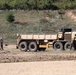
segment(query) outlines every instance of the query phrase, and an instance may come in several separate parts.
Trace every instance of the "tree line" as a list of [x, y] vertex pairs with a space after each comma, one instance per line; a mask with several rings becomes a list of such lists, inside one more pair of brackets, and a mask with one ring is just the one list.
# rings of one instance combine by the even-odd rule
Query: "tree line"
[[27, 10], [33, 10], [31, 9], [40, 10], [45, 10], [50, 9], [54, 10], [63, 9], [76, 9], [76, 0], [0, 0], [0, 10], [4, 10], [9, 9], [7, 10], [14, 9]]

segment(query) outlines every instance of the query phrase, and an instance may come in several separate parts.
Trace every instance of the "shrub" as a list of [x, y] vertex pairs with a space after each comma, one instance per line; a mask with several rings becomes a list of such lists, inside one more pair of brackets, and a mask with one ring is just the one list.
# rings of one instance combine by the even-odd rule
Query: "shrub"
[[44, 10], [49, 9], [54, 9], [52, 10], [56, 9], [54, 10], [61, 9], [76, 9], [76, 0], [0, 0], [0, 9], [5, 9], [3, 10], [8, 9], [8, 10], [11, 9], [37, 9], [35, 10], [39, 9], [43, 10], [46, 9]]
[[14, 16], [12, 12], [9, 12], [6, 16], [6, 20], [11, 23], [14, 21], [15, 21], [15, 20]]
[[6, 4], [3, 4], [3, 9], [7, 9], [10, 10], [11, 8], [8, 4], [4, 3]]

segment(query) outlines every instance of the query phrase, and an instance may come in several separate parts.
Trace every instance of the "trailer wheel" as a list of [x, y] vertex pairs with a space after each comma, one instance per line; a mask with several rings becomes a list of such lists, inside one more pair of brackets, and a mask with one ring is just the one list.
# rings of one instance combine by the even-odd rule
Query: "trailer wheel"
[[37, 43], [35, 42], [31, 42], [29, 45], [29, 50], [32, 52], [36, 52], [38, 48]]
[[71, 42], [66, 42], [68, 43], [65, 43], [64, 49], [68, 51], [71, 50], [72, 46]]
[[27, 43], [25, 42], [21, 42], [19, 45], [19, 49], [22, 51], [27, 51]]
[[53, 48], [57, 51], [63, 50], [63, 44], [60, 42], [55, 42], [53, 46]]

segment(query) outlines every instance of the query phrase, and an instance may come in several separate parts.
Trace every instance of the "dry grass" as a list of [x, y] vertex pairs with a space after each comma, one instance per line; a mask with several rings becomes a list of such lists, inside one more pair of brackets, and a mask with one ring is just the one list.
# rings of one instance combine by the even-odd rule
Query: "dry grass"
[[70, 27], [74, 29], [75, 31], [76, 27], [76, 23], [73, 23], [73, 21], [65, 15], [63, 15], [63, 19], [61, 19], [61, 17], [58, 13], [58, 11], [53, 11], [49, 10], [48, 12], [48, 10], [42, 11], [34, 11], [36, 10], [29, 11], [13, 10], [10, 12], [13, 12], [15, 16], [15, 23], [11, 24], [8, 23], [5, 18], [6, 15], [9, 11], [0, 11], [0, 29], [1, 37], [2, 35], [7, 42], [9, 41], [9, 42], [11, 41], [12, 42], [14, 41], [15, 43], [16, 39], [16, 33], [25, 33], [23, 34], [28, 33], [30, 34], [33, 33], [39, 34], [44, 33], [44, 34], [51, 33], [57, 33], [57, 31], [63, 27]]

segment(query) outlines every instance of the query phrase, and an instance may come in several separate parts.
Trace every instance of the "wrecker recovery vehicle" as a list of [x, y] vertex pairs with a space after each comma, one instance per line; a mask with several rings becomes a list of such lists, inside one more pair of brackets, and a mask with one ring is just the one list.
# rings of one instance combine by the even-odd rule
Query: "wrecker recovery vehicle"
[[54, 50], [71, 50], [72, 48], [76, 49], [76, 33], [74, 30], [73, 32], [71, 28], [63, 28], [56, 34], [18, 34], [17, 37], [18, 35], [16, 48], [20, 49], [22, 51], [27, 51], [28, 50], [34, 52], [38, 50], [41, 50], [41, 48], [44, 52], [46, 49], [47, 48], [53, 47]]

